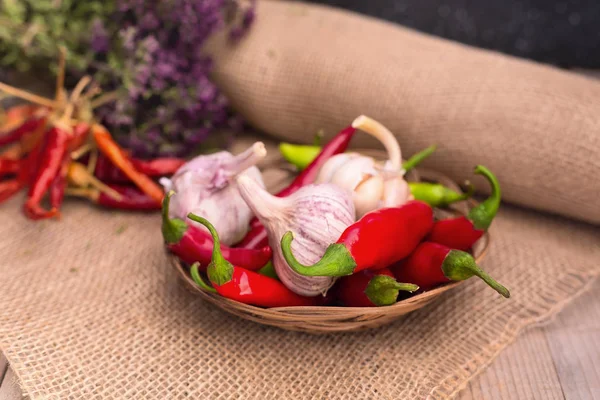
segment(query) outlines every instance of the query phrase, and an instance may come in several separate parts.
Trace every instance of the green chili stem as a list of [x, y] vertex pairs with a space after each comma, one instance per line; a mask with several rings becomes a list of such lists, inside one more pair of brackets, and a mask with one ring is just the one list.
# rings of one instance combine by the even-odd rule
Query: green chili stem
[[199, 265], [199, 262], [196, 262], [191, 266], [190, 271], [191, 276], [195, 283], [203, 289], [210, 292], [215, 293], [217, 292], [216, 289], [208, 285], [202, 278], [200, 274], [198, 269]]
[[414, 168], [427, 158], [436, 151], [438, 145], [432, 145], [414, 155], [407, 160], [403, 164], [403, 168], [406, 172]]
[[484, 201], [470, 211], [468, 217], [472, 222], [476, 229], [487, 230], [495, 217], [500, 206], [501, 200], [501, 191], [499, 183], [494, 174], [488, 169], [481, 165], [477, 165], [474, 172], [476, 174], [482, 175], [487, 179], [491, 186], [492, 190], [490, 196]]

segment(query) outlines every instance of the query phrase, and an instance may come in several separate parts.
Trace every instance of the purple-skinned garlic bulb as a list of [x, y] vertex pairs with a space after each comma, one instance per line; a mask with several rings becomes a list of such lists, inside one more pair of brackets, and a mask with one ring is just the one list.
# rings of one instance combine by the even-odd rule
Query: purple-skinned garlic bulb
[[280, 242], [284, 232], [291, 231], [294, 235], [292, 250], [300, 262], [306, 265], [311, 265], [320, 260], [328, 246], [336, 241], [345, 229], [354, 222], [355, 211], [350, 193], [332, 184], [307, 185], [288, 197], [280, 198], [270, 194], [251, 178], [242, 175], [236, 178], [240, 193], [261, 223], [265, 226], [268, 233], [269, 243], [273, 250], [273, 264], [280, 280], [291, 290], [300, 295], [307, 296], [325, 295], [327, 290], [334, 284], [336, 277], [309, 277], [300, 275], [291, 269], [283, 257]]
[[264, 188], [262, 176], [256, 165], [267, 154], [263, 142], [256, 142], [247, 150], [235, 156], [226, 151], [196, 157], [185, 164], [170, 178], [162, 178], [160, 181], [166, 192], [173, 190], [178, 194], [171, 199], [170, 210], [170, 217], [183, 219], [202, 229], [207, 229], [202, 225], [187, 219], [188, 212], [210, 219], [215, 227], [223, 244], [231, 245], [241, 241], [248, 231], [249, 223], [253, 216], [252, 212], [241, 196], [234, 178], [238, 176], [244, 176], [252, 180], [259, 188]]

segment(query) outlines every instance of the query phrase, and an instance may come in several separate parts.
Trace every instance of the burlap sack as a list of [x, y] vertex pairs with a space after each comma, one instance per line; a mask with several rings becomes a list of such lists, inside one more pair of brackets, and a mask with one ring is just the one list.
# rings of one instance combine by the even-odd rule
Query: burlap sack
[[[570, 298], [583, 290], [600, 271], [600, 236], [596, 227], [505, 206], [492, 227], [493, 244], [483, 267], [511, 289], [512, 299], [505, 300], [475, 278], [442, 296], [437, 302], [387, 327], [362, 333], [315, 336], [269, 328], [233, 317], [190, 295], [179, 282], [164, 255], [158, 215], [103, 212], [72, 200], [65, 205], [63, 221], [29, 222], [18, 212], [22, 199], [17, 199], [0, 207], [0, 346], [19, 378], [23, 391], [33, 399], [273, 399], [443, 399], [452, 397], [527, 325], [557, 311]], [[283, 172], [266, 174], [271, 189], [282, 185]]]
[[[381, 121], [399, 137], [404, 152], [409, 155], [433, 143], [440, 144], [439, 152], [425, 164], [461, 181], [471, 177], [474, 164], [481, 163], [495, 171], [503, 185], [505, 199], [511, 202], [600, 224], [600, 82], [552, 68], [434, 38], [381, 21], [330, 8], [298, 3], [261, 1], [259, 5], [257, 22], [248, 38], [235, 48], [215, 46], [216, 65], [215, 78], [231, 98], [235, 106], [254, 126], [279, 138], [301, 142], [311, 141], [314, 133], [323, 128], [329, 137], [360, 114], [366, 114]], [[357, 136], [354, 145], [378, 145], [362, 136]], [[488, 190], [483, 180], [477, 180], [479, 188]]]

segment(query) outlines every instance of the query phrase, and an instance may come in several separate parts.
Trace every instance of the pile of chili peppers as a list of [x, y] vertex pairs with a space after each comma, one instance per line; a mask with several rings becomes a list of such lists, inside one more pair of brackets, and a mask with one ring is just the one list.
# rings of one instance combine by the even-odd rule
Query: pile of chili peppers
[[[475, 173], [484, 176], [492, 187], [491, 196], [472, 209], [468, 215], [447, 219], [435, 220], [434, 207], [444, 208], [455, 202], [465, 200], [473, 194], [474, 189], [471, 184], [466, 194], [457, 193], [441, 185], [432, 183], [411, 183], [413, 199], [398, 207], [381, 208], [368, 213], [346, 229], [337, 242], [330, 245], [320, 261], [311, 266], [303, 265], [297, 260], [291, 248], [293, 233], [288, 231], [281, 239], [281, 248], [286, 262], [296, 273], [307, 276], [333, 276], [339, 278], [325, 296], [306, 297], [295, 293], [279, 281], [270, 261], [272, 254], [264, 227], [255, 218], [250, 224], [250, 230], [245, 239], [231, 248], [221, 244], [216, 230], [206, 218], [190, 213], [187, 218], [205, 226], [207, 231], [191, 225], [182, 219], [169, 217], [169, 203], [173, 192], [168, 193], [163, 200], [163, 235], [168, 248], [189, 266], [192, 279], [205, 290], [239, 302], [262, 307], [333, 305], [356, 307], [387, 306], [414, 294], [429, 290], [452, 281], [460, 281], [477, 276], [504, 297], [510, 297], [509, 291], [491, 277], [477, 265], [471, 253], [473, 247], [491, 225], [500, 205], [501, 194], [499, 184], [493, 173], [483, 166], [476, 166]], [[309, 148], [311, 159], [288, 187], [279, 192], [276, 196], [285, 197], [314, 182], [320, 168], [333, 155], [345, 152], [354, 134], [354, 129], [350, 127], [343, 130], [321, 149], [315, 157], [313, 148]], [[433, 146], [416, 155], [405, 163], [405, 168], [412, 168], [434, 151]], [[287, 147], [288, 156], [293, 153], [293, 148]], [[300, 153], [298, 158], [305, 159], [306, 155]], [[302, 146], [298, 150], [303, 151], [308, 147]]]
[[[162, 158], [151, 160], [142, 160], [133, 158], [115, 142], [106, 128], [94, 120], [92, 110], [108, 98], [101, 96], [93, 98], [100, 90], [92, 83], [89, 77], [84, 77], [68, 96], [63, 87], [64, 73], [58, 73], [56, 98], [49, 99], [0, 83], [0, 91], [27, 100], [27, 104], [14, 106], [2, 112], [0, 119], [0, 202], [4, 202], [22, 190], [27, 190], [22, 212], [30, 219], [36, 220], [59, 217], [65, 195], [83, 197], [102, 207], [131, 210], [160, 210], [164, 194], [162, 188], [155, 182], [156, 178], [173, 174], [186, 160], [175, 158]], [[61, 67], [64, 72], [64, 54], [61, 55]]]

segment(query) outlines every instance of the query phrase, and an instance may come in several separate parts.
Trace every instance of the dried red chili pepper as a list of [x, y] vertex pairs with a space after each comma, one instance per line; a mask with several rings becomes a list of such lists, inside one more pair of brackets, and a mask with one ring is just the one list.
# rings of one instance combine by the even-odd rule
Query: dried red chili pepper
[[[331, 139], [323, 148], [317, 157], [285, 188], [276, 194], [277, 197], [287, 197], [303, 187], [314, 182], [318, 174], [320, 169], [328, 159], [337, 154], [345, 152], [356, 131], [352, 126], [348, 126]], [[256, 218], [251, 221], [250, 225], [251, 229], [241, 242], [236, 246], [244, 248], [257, 248], [262, 247], [268, 244], [267, 232], [260, 222]]]
[[155, 200], [139, 190], [138, 188], [130, 186], [113, 184], [105, 184], [112, 190], [120, 195], [120, 200], [108, 195], [104, 192], [96, 188], [74, 189], [67, 189], [66, 194], [75, 196], [84, 197], [101, 206], [108, 208], [114, 209], [146, 211], [153, 211], [161, 209], [161, 204], [156, 202]]
[[500, 294], [506, 298], [510, 297], [509, 290], [497, 282], [478, 266], [470, 254], [459, 250], [455, 250], [437, 243], [422, 242], [407, 259], [392, 267], [392, 271], [397, 280], [411, 282], [419, 286], [421, 290], [426, 291], [447, 282], [465, 280], [473, 276], [479, 277]]
[[468, 215], [455, 218], [440, 220], [435, 223], [432, 230], [427, 239], [429, 241], [441, 244], [454, 249], [467, 251], [480, 239], [490, 226], [499, 208], [501, 200], [501, 191], [498, 181], [492, 172], [484, 166], [478, 165], [475, 169], [475, 174], [483, 175], [489, 182], [492, 188], [491, 194], [487, 199], [477, 206], [471, 209]]
[[[164, 196], [162, 207], [162, 231], [163, 237], [169, 249], [183, 261], [189, 264], [199, 261], [204, 267], [210, 262], [213, 252], [213, 239], [209, 233], [197, 227], [188, 225], [185, 221], [177, 218], [169, 218], [169, 210], [170, 198], [175, 193], [171, 191]], [[249, 270], [258, 270], [267, 264], [271, 258], [272, 254], [271, 248], [267, 246], [260, 249], [252, 249], [230, 248], [222, 244], [220, 247], [222, 255], [231, 263]]]
[[52, 181], [50, 188], [50, 206], [54, 209], [58, 210], [61, 206], [63, 201], [67, 184], [67, 176], [70, 164], [72, 160], [71, 153], [82, 145], [86, 138], [89, 130], [89, 124], [80, 121], [73, 129], [73, 133], [68, 141], [68, 147], [63, 157], [59, 171]]
[[0, 182], [0, 203], [4, 202], [10, 198], [15, 194], [20, 191], [22, 187], [23, 187], [21, 183], [16, 177], [12, 179]]
[[27, 134], [35, 130], [39, 127], [45, 124], [47, 112], [46, 109], [41, 109], [43, 110], [39, 111], [33, 116], [24, 121], [22, 124], [6, 133], [0, 134], [0, 146], [2, 146], [13, 143], [19, 141]]
[[425, 203], [420, 201], [411, 201], [399, 207], [382, 208], [365, 214], [361, 219], [348, 227], [342, 234], [336, 243], [329, 246], [320, 260], [311, 266], [305, 266], [298, 262], [291, 250], [291, 245], [293, 238], [292, 232], [286, 232], [281, 240], [281, 245], [283, 256], [290, 267], [299, 274], [307, 276], [341, 276], [348, 275], [367, 269], [377, 270], [388, 266], [408, 256], [425, 236], [429, 233], [433, 225], [433, 209]]
[[26, 216], [32, 219], [41, 219], [54, 217], [58, 211], [55, 207], [50, 210], [44, 210], [40, 204], [44, 196], [49, 189], [52, 182], [60, 170], [63, 159], [68, 148], [68, 144], [71, 133], [71, 128], [61, 123], [57, 123], [46, 133], [46, 142], [39, 167], [33, 183], [30, 187], [27, 199], [23, 207]]
[[19, 171], [21, 163], [21, 161], [17, 160], [2, 158], [0, 156], [0, 177], [2, 177], [6, 175], [11, 175], [15, 174]]
[[340, 279], [336, 284], [335, 292], [338, 299], [345, 305], [351, 307], [371, 307], [393, 305], [397, 300], [399, 291], [404, 291], [413, 292], [419, 289], [417, 285], [406, 283], [399, 283], [388, 268], [385, 268], [374, 271], [370, 270], [364, 270], [357, 273]]
[[[131, 158], [132, 165], [140, 172], [152, 177], [160, 177], [174, 174], [180, 167], [186, 163], [186, 160], [178, 158], [165, 157], [151, 160], [143, 160]], [[95, 176], [105, 182], [116, 183], [127, 183], [132, 181], [128, 177], [111, 163], [106, 157], [99, 156], [94, 172]]]
[[158, 202], [162, 201], [164, 194], [162, 189], [146, 175], [136, 169], [130, 159], [123, 151], [113, 139], [105, 127], [95, 123], [92, 127], [92, 132], [99, 150], [118, 168], [140, 189]]
[[303, 297], [291, 291], [279, 281], [230, 263], [224, 257], [221, 251], [218, 235], [212, 224], [203, 218], [189, 213], [187, 217], [207, 227], [212, 237], [213, 243], [212, 259], [207, 268], [207, 275], [213, 287], [208, 286], [202, 279], [198, 271], [198, 263], [193, 264], [191, 270], [192, 277], [197, 284], [207, 290], [219, 293], [222, 296], [243, 303], [257, 306], [266, 307], [308, 306], [322, 304], [323, 300], [318, 298]]

